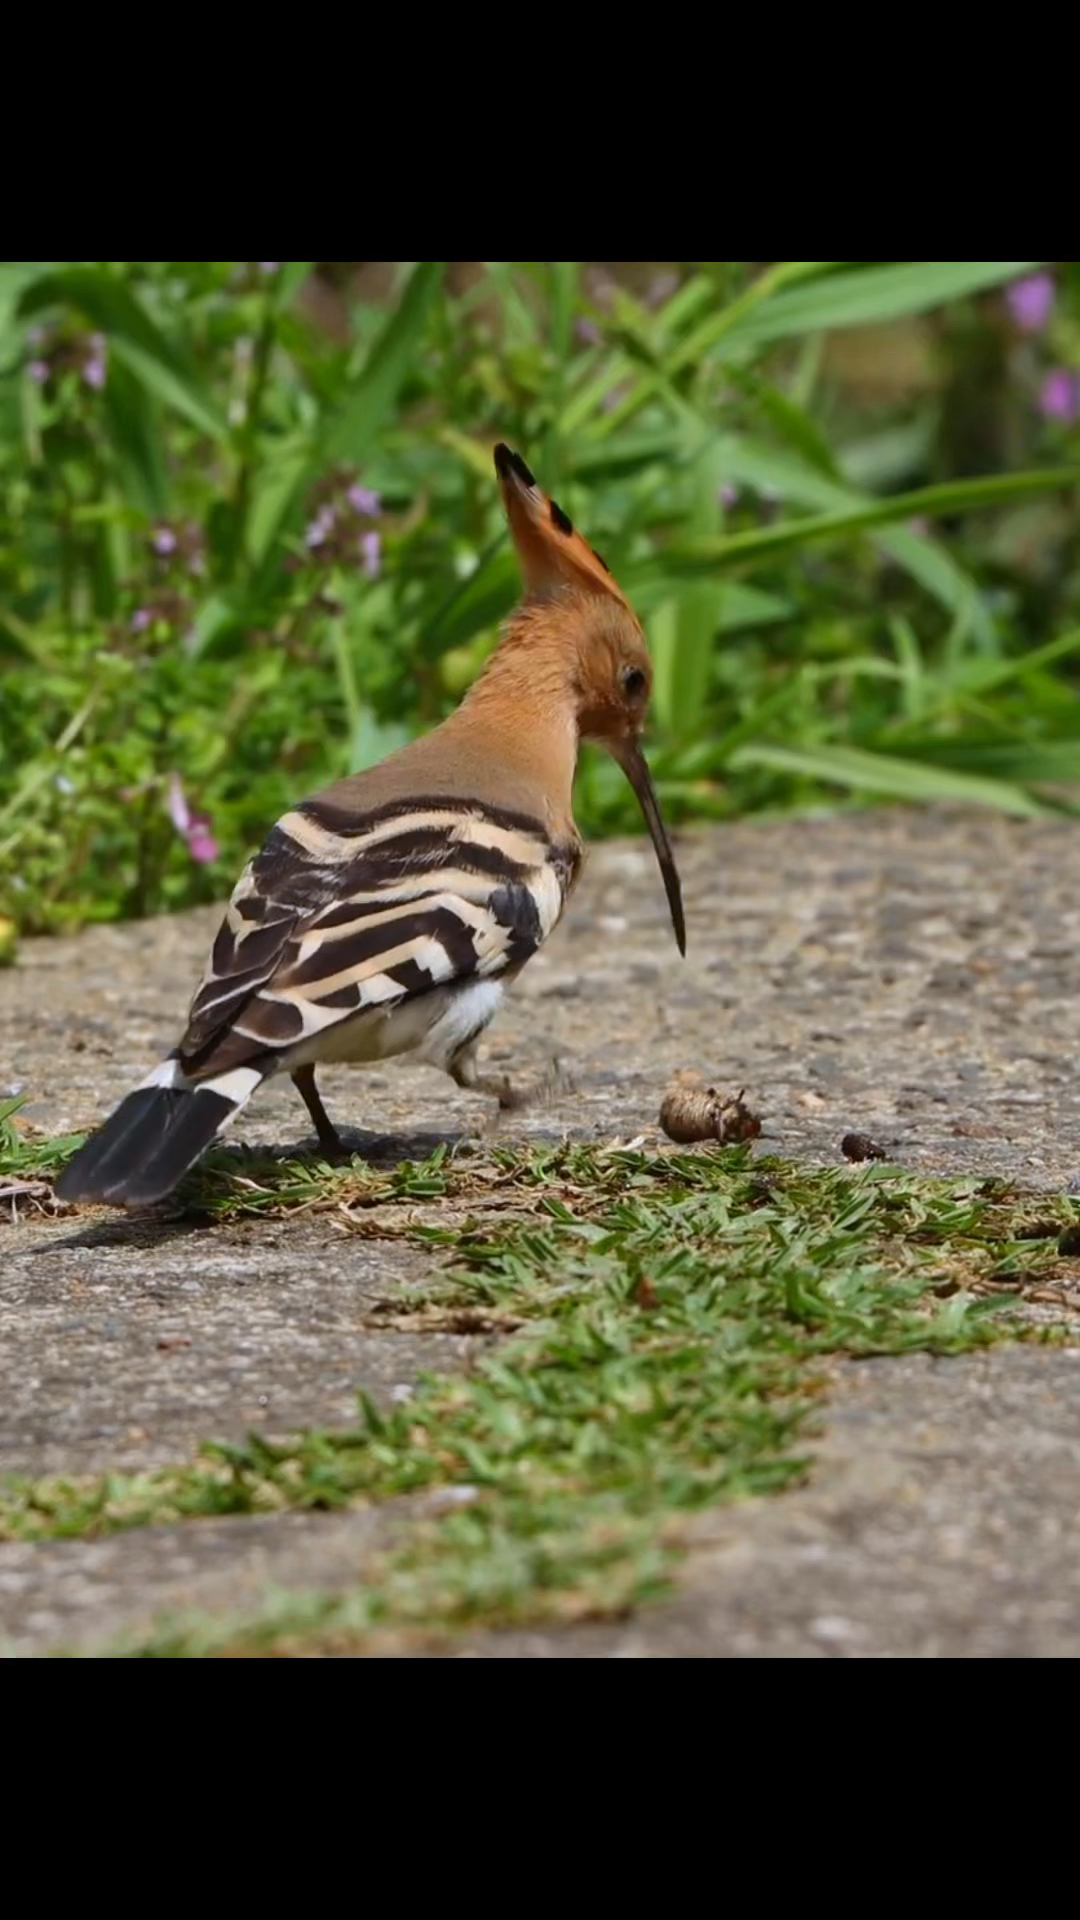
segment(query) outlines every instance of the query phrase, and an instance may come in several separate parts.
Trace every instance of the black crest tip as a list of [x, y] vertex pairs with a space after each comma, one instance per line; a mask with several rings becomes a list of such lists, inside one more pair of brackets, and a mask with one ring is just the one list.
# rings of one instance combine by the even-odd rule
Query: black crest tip
[[504, 443], [499, 443], [494, 450], [494, 460], [497, 473], [501, 479], [508, 479], [513, 476], [530, 488], [535, 488], [536, 482], [533, 475], [524, 461], [517, 453]]
[[569, 516], [553, 499], [550, 503], [550, 512], [551, 520], [559, 531], [565, 535], [571, 535], [574, 530], [573, 523]]

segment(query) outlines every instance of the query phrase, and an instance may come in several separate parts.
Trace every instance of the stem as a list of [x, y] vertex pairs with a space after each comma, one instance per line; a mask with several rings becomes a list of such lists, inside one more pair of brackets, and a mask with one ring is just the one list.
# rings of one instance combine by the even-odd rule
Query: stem
[[245, 546], [252, 480], [261, 407], [268, 376], [271, 356], [276, 337], [276, 308], [272, 297], [268, 296], [252, 364], [243, 420], [237, 432], [238, 471], [234, 495], [231, 533], [226, 556], [226, 570], [231, 573]]

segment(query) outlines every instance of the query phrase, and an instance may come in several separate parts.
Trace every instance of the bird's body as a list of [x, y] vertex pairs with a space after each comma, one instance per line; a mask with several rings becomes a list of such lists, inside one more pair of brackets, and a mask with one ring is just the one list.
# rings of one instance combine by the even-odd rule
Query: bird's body
[[476, 1083], [475, 1047], [509, 983], [556, 926], [580, 871], [583, 847], [572, 816], [571, 793], [580, 735], [605, 737], [606, 709], [593, 714], [582, 702], [601, 699], [587, 671], [598, 656], [625, 687], [635, 675], [630, 735], [607, 740], [638, 788], [661, 858], [682, 945], [677, 881], [635, 740], [648, 664], [640, 631], [606, 570], [509, 449], [499, 448], [495, 459], [526, 579], [527, 595], [480, 679], [446, 722], [377, 766], [324, 789], [283, 816], [237, 883], [178, 1044], [87, 1143], [57, 1183], [60, 1197], [139, 1205], [162, 1198], [265, 1078], [283, 1071], [293, 1075], [325, 1147], [339, 1144], [315, 1089], [314, 1070], [323, 1061], [371, 1062], [406, 1052], [444, 1069], [465, 1087]]

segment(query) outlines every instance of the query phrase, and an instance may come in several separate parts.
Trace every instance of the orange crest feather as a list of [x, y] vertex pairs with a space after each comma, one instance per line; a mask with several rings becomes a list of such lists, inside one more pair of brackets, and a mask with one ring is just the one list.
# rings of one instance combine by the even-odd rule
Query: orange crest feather
[[624, 605], [629, 605], [606, 565], [575, 528], [568, 515], [541, 490], [523, 459], [503, 442], [494, 449], [494, 461], [516, 551], [519, 556], [527, 597], [546, 598], [567, 586], [612, 596]]

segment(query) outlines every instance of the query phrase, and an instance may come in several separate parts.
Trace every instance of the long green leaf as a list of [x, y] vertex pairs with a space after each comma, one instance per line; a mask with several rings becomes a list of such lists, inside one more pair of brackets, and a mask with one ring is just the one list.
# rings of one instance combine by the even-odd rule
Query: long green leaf
[[340, 413], [330, 421], [322, 440], [322, 451], [326, 461], [344, 460], [357, 464], [366, 457], [373, 439], [390, 413], [423, 334], [430, 306], [444, 274], [445, 262], [422, 262], [415, 268], [398, 306], [385, 324], [352, 387]]
[[[639, 374], [629, 392], [604, 414], [593, 418], [592, 430], [599, 439], [613, 434], [675, 375], [710, 359], [726, 360], [776, 340], [835, 328], [889, 321], [929, 310], [951, 299], [1006, 282], [1034, 269], [1042, 263], [952, 263], [918, 262], [861, 266], [850, 272], [835, 271], [841, 263], [782, 263], [768, 269], [737, 299], [706, 318], [665, 355], [663, 370]], [[623, 365], [611, 381], [623, 378], [627, 369]]]
[[[785, 503], [836, 511], [872, 505], [866, 495], [829, 477], [790, 454], [778, 453], [746, 436], [726, 436], [722, 442], [725, 477], [740, 484], [777, 494]], [[890, 528], [875, 535], [876, 544], [947, 608], [951, 615], [966, 622], [983, 647], [993, 644], [994, 625], [979, 596], [976, 584], [934, 537], [904, 528]]]
[[[794, 617], [797, 608], [791, 601], [736, 580], [725, 577], [718, 590], [716, 632], [723, 634], [779, 623]], [[635, 610], [649, 621], [649, 640], [653, 642], [653, 622], [656, 610], [672, 599], [670, 583], [655, 577], [633, 594]]]
[[1036, 470], [940, 484], [855, 508], [788, 520], [774, 526], [715, 539], [673, 543], [663, 551], [663, 568], [674, 577], [696, 578], [715, 569], [750, 563], [810, 543], [855, 534], [919, 516], [929, 517], [970, 513], [1031, 496], [1063, 491], [1080, 483], [1080, 467], [1064, 467], [1054, 470]]
[[269, 557], [273, 543], [280, 530], [303, 479], [313, 468], [312, 442], [309, 435], [296, 435], [280, 441], [272, 452], [265, 455], [254, 481], [247, 531], [247, 550], [257, 566]]
[[1048, 809], [1017, 786], [999, 780], [854, 748], [828, 747], [798, 749], [764, 743], [748, 743], [736, 749], [727, 764], [734, 770], [758, 766], [803, 775], [865, 793], [883, 795], [923, 803], [934, 800], [991, 807], [1018, 817], [1039, 817]]
[[313, 269], [315, 262], [283, 262], [273, 292], [273, 300], [276, 307], [283, 308], [289, 305]]
[[[668, 723], [672, 731], [685, 740], [699, 723], [707, 699], [714, 639], [719, 627], [724, 588], [715, 581], [698, 581], [685, 587], [678, 597], [677, 640], [668, 680]], [[689, 521], [694, 532], [706, 535], [718, 528], [721, 518], [719, 496], [720, 474], [715, 446], [706, 446], [701, 452], [692, 475], [692, 497]]]
[[1017, 740], [980, 742], [959, 740], [914, 742], [904, 750], [913, 762], [938, 766], [947, 766], [960, 773], [988, 775], [1028, 786], [1041, 784], [1080, 787], [1080, 736], [1056, 740]]
[[725, 351], [755, 346], [809, 332], [887, 322], [928, 311], [948, 301], [1004, 283], [1036, 270], [1042, 262], [904, 262], [889, 265], [864, 267], [855, 272], [831, 275], [812, 284], [780, 289], [740, 319], [723, 334]]
[[56, 263], [0, 262], [0, 366], [6, 365], [9, 352], [22, 350], [22, 330], [14, 323], [20, 300], [35, 281], [45, 277], [54, 270]]

